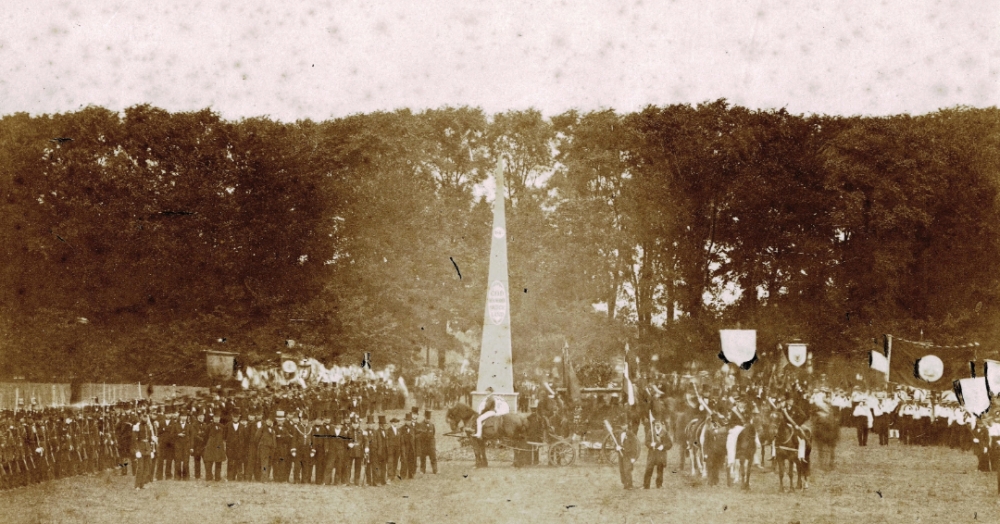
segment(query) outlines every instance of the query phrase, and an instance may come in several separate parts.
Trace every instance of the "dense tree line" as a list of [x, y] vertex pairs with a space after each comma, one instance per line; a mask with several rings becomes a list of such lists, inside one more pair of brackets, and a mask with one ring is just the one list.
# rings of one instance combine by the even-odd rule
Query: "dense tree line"
[[627, 339], [644, 359], [658, 353], [664, 365], [688, 358], [715, 358], [719, 327], [757, 328], [762, 349], [796, 336], [812, 343], [818, 357], [864, 351], [882, 332], [924, 336], [941, 344], [979, 340], [990, 351], [999, 334], [1000, 276], [996, 270], [1000, 246], [1000, 120], [997, 109], [954, 108], [923, 116], [863, 117], [806, 116], [736, 107], [720, 102], [648, 108], [638, 113], [570, 112], [549, 119], [532, 110], [490, 115], [469, 107], [363, 114], [322, 122], [279, 123], [263, 118], [227, 121], [210, 111], [177, 114], [142, 105], [118, 113], [94, 107], [59, 115], [10, 115], [0, 119], [0, 226], [0, 356], [5, 371], [42, 379], [84, 377], [96, 380], [179, 380], [201, 365], [201, 349], [230, 349], [253, 361], [272, 359], [290, 338], [301, 352], [325, 359], [359, 359], [362, 351], [406, 366], [428, 347], [459, 352], [458, 331], [475, 340], [482, 321], [490, 234], [489, 171], [506, 158], [511, 301], [516, 366], [523, 371], [558, 354], [565, 342], [586, 357], [617, 355]]

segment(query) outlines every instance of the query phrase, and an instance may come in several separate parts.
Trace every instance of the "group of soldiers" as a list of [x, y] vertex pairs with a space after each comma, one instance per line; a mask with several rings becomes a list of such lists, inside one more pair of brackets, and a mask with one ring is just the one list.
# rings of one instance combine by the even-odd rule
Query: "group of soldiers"
[[413, 407], [402, 419], [375, 413], [400, 407], [391, 390], [381, 390], [380, 386], [361, 383], [303, 391], [216, 393], [213, 398], [189, 399], [160, 406], [146, 401], [73, 409], [9, 412], [0, 414], [5, 430], [0, 433], [0, 488], [8, 489], [48, 480], [118, 468], [121, 475], [135, 475], [135, 489], [141, 489], [154, 480], [188, 480], [204, 478], [208, 481], [285, 482], [353, 486], [380, 486], [415, 477], [418, 463], [425, 474], [429, 458], [432, 473], [437, 473], [435, 430], [430, 409], [420, 418], [419, 408]]

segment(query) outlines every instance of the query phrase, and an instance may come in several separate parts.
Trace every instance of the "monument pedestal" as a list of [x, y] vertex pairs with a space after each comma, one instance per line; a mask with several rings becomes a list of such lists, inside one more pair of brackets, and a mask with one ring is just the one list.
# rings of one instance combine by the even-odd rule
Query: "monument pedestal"
[[495, 392], [491, 393], [485, 392], [475, 391], [471, 393], [472, 397], [472, 408], [478, 412], [480, 404], [490, 395], [502, 397], [508, 404], [511, 413], [516, 413], [518, 410], [517, 402], [519, 394], [517, 393], [511, 393]]

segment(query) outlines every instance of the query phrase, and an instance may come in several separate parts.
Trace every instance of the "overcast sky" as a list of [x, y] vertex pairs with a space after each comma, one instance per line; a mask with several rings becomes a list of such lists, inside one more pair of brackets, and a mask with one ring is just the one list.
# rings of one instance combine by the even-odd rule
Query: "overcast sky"
[[210, 107], [227, 118], [264, 115], [286, 121], [307, 117], [316, 120], [378, 110], [470, 105], [492, 112], [533, 107], [550, 116], [569, 109], [613, 108], [625, 113], [651, 104], [694, 103], [721, 98], [752, 108], [786, 108], [793, 113], [864, 114], [925, 113], [954, 105], [995, 106], [1000, 98], [1000, 1], [853, 0], [783, 1], [695, 0], [618, 2], [608, 0], [564, 2], [521, 1], [485, 2], [471, 0], [290, 2], [270, 0], [217, 1], [5, 0], [0, 15], [0, 114], [65, 112], [93, 104], [116, 110], [145, 102], [174, 112]]

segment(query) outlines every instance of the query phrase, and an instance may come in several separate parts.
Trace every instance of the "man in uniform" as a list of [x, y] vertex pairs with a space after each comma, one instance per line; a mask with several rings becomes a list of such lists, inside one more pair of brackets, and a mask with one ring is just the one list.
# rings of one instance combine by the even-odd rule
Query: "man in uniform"
[[[344, 480], [346, 485], [360, 486], [364, 459], [368, 445], [366, 437], [360, 426], [360, 419], [355, 413], [350, 418], [350, 428], [348, 431], [346, 466]], [[353, 468], [353, 480], [351, 473]]]
[[347, 448], [345, 443], [346, 433], [343, 429], [343, 417], [341, 413], [333, 419], [333, 430], [324, 439], [324, 444], [326, 460], [323, 483], [326, 485], [339, 485], [343, 479], [346, 459], [346, 452]]
[[294, 430], [286, 420], [284, 411], [276, 411], [275, 440], [276, 444], [272, 461], [274, 472], [274, 482], [288, 482], [292, 458], [291, 453]]
[[662, 488], [664, 467], [666, 466], [667, 452], [669, 445], [669, 437], [665, 430], [662, 421], [656, 420], [653, 425], [653, 429], [647, 435], [646, 443], [647, 449], [647, 459], [643, 483], [644, 489], [649, 489], [654, 471], [656, 472], [656, 488]]
[[417, 424], [415, 429], [416, 433], [416, 448], [418, 452], [420, 469], [421, 473], [426, 474], [426, 459], [430, 459], [433, 474], [437, 474], [436, 443], [435, 439], [436, 429], [431, 419], [432, 413], [430, 410], [425, 410], [424, 416], [424, 420]]
[[632, 479], [634, 465], [639, 455], [639, 449], [635, 433], [630, 430], [629, 423], [625, 422], [621, 424], [620, 430], [617, 436], [617, 445], [616, 449], [619, 454], [619, 465], [621, 481], [625, 490], [630, 490], [634, 489], [633, 478]]

